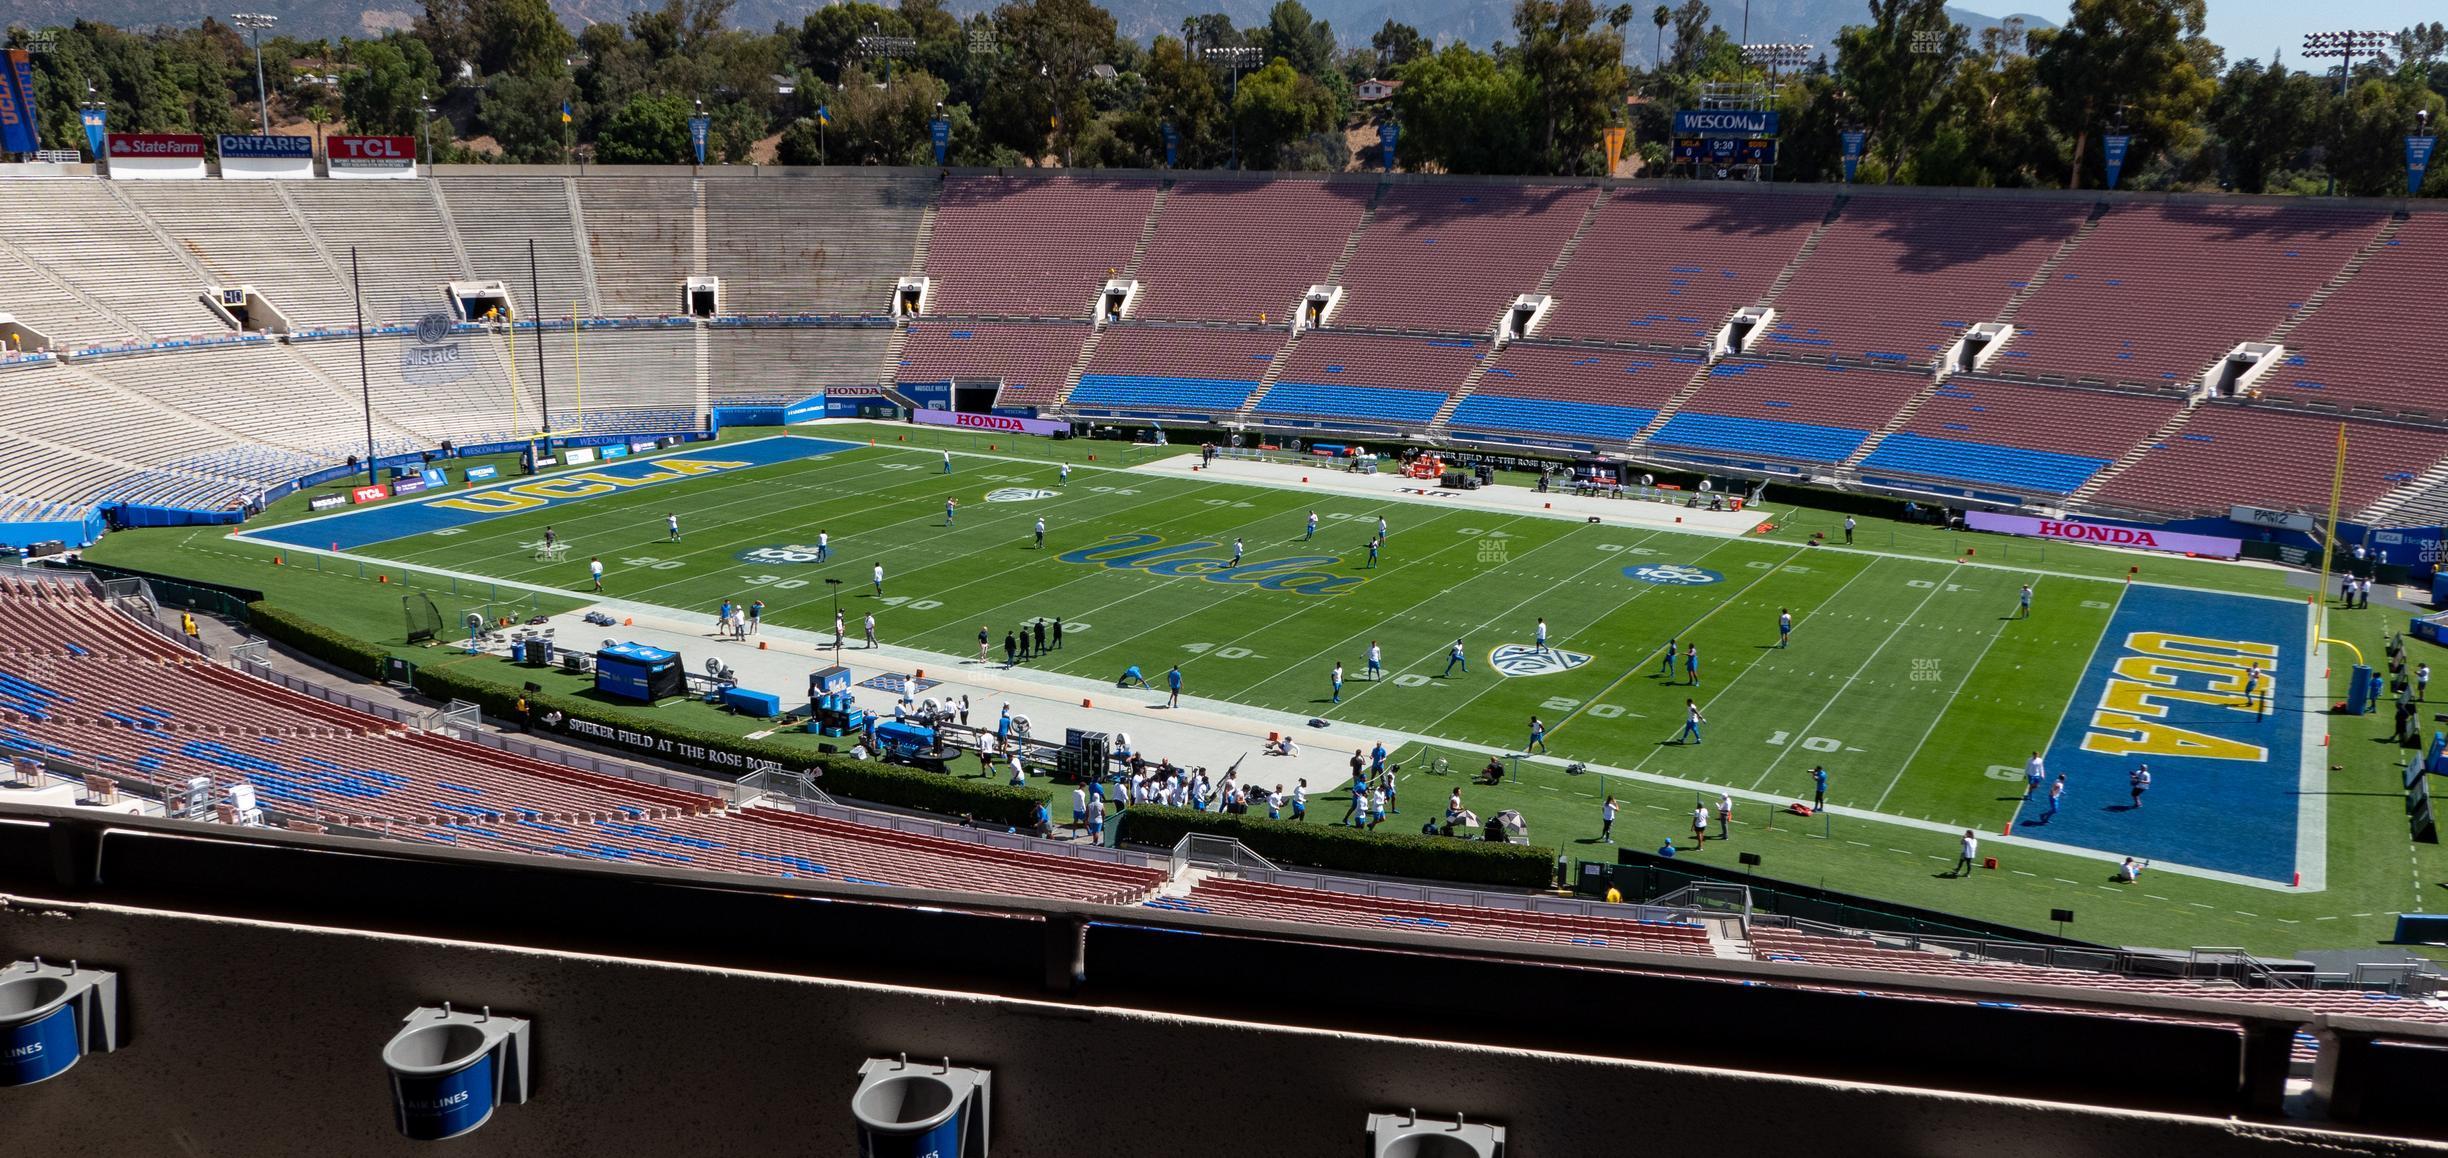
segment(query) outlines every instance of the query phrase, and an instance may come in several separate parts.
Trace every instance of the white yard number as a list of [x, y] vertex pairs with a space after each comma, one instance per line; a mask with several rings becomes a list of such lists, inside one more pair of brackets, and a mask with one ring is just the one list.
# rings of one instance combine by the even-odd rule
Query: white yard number
[[[1917, 589], [1929, 589], [1942, 586], [1934, 581], [1922, 579], [1906, 580], [1906, 586]], [[1947, 583], [1942, 585], [1945, 591], [1951, 592], [1959, 592], [1965, 590], [1962, 586], [1952, 583]]]
[[789, 579], [769, 574], [742, 576], [742, 582], [748, 585], [769, 587], [774, 590], [794, 590], [807, 586], [808, 581], [803, 579]]
[[629, 557], [619, 561], [627, 567], [664, 571], [675, 569], [685, 566], [681, 560], [664, 560], [653, 557]]
[[[1210, 643], [1202, 642], [1195, 642], [1183, 645], [1183, 649], [1196, 654], [1207, 654], [1219, 659], [1238, 659], [1251, 657], [1253, 653], [1247, 648], [1235, 646], [1218, 647]], [[1071, 625], [1066, 624], [1066, 630], [1072, 630]]]
[[1415, 687], [1432, 686], [1433, 682], [1429, 677], [1416, 673], [1405, 673], [1394, 676], [1392, 681], [1399, 687]]
[[[1831, 738], [1814, 736], [1805, 738], [1800, 741], [1800, 746], [1807, 750], [1817, 752], [1838, 752], [1842, 747], [1840, 741]], [[1767, 743], [1774, 746], [1783, 746], [1790, 737], [1790, 732], [1779, 730], [1767, 738]]]
[[2024, 771], [2021, 767], [2002, 765], [1991, 765], [1986, 769], [1984, 774], [1987, 778], [2004, 781], [2021, 781], [2024, 777]]

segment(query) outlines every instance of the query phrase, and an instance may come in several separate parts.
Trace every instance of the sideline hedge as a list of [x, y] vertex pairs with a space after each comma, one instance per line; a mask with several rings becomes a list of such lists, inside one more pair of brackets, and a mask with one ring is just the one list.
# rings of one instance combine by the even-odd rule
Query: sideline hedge
[[382, 661], [388, 654], [387, 650], [343, 634], [263, 601], [247, 604], [249, 626], [268, 638], [363, 678], [380, 678]]
[[1423, 835], [1413, 832], [1376, 832], [1322, 823], [1305, 823], [1150, 805], [1132, 805], [1121, 813], [1118, 832], [1122, 840], [1168, 848], [1192, 831], [1234, 839], [1273, 862], [1304, 867], [1521, 888], [1544, 888], [1553, 882], [1555, 849]]

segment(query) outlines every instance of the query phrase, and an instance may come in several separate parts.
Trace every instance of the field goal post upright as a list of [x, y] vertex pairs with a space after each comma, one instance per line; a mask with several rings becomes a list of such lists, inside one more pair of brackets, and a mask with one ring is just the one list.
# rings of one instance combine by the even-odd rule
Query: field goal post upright
[[544, 333], [547, 325], [533, 238], [527, 242], [530, 270], [530, 301], [536, 316], [532, 319], [539, 411], [531, 429], [523, 419], [521, 402], [522, 386], [517, 369], [516, 319], [501, 332], [509, 365], [512, 402], [512, 430], [525, 443], [531, 462], [553, 453], [556, 438], [574, 437], [584, 431], [583, 383], [580, 368], [580, 333], [583, 321], [580, 301], [572, 299], [568, 319], [571, 342], [573, 406], [564, 423], [556, 423], [551, 407]]

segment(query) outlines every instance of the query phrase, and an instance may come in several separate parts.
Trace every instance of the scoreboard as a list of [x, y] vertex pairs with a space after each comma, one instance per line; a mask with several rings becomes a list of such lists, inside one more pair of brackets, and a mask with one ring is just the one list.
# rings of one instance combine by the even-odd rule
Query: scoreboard
[[1772, 138], [1711, 137], [1682, 137], [1674, 140], [1672, 158], [1677, 163], [1722, 166], [1752, 165], [1773, 166], [1777, 160], [1777, 141]]

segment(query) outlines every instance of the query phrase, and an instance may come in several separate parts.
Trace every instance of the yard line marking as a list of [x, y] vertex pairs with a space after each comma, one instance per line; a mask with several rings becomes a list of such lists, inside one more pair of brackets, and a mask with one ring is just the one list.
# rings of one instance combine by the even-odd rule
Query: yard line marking
[[[1871, 651], [1853, 673], [1829, 696], [1806, 724], [1796, 731], [1796, 736], [1811, 736], [1817, 724], [1851, 685], [1860, 678], [1920, 611], [1941, 591], [1945, 589], [1947, 580], [1943, 579], [1933, 583], [1920, 602], [1900, 620], [1880, 644]], [[1799, 743], [1782, 748], [1750, 786], [1756, 791], [1798, 747]], [[1945, 574], [1950, 577], [1957, 572], [1950, 568]]]
[[[1722, 600], [1676, 634], [1674, 638], [1685, 638], [1718, 613], [1744, 597], [1752, 590], [1791, 563], [1805, 551], [1813, 549], [1806, 546], [1796, 546], [1786, 558], [1767, 568], [1740, 589]], [[1648, 658], [1657, 655], [1660, 649], [1653, 647], [1640, 654], [1641, 658], [1579, 707], [1570, 712], [1548, 729], [1550, 736], [1576, 719], [1593, 705], [1602, 702], [1624, 682], [1640, 671], [1646, 670]], [[1715, 553], [1713, 549], [1702, 556]]]
[[[2101, 649], [2106, 647], [2109, 634], [2107, 627], [2113, 623], [2131, 583], [2119, 586], [2116, 596], [2106, 614], [2106, 618], [2081, 671], [2087, 673], [2098, 660]], [[2050, 727], [2049, 737], [2053, 739], [2056, 729], [2072, 711], [2077, 697], [2081, 694], [2083, 679], [2078, 675], [2068, 693], [2064, 706]], [[2020, 811], [2025, 801], [2019, 798], [2012, 807], [2006, 820], [2009, 825], [2020, 817]], [[2048, 749], [2045, 741], [2042, 750], [2044, 760]]]
[[[1913, 762], [1945, 717], [1955, 700], [1972, 681], [1977, 672], [1978, 666], [2002, 636], [2010, 620], [2001, 619], [1989, 639], [1967, 667], [1964, 675], [1940, 706], [1919, 738], [1909, 751], [1872, 807], [1872, 811], [1877, 811], [1909, 770]], [[2035, 590], [2041, 577], [2034, 575]]]
[[2036, 877], [2037, 874], [2021, 870], [2009, 870], [2016, 875], [2020, 875], [2030, 877]]
[[2078, 882], [2064, 878], [2051, 878], [2057, 882], [2070, 885], [2078, 885]]

